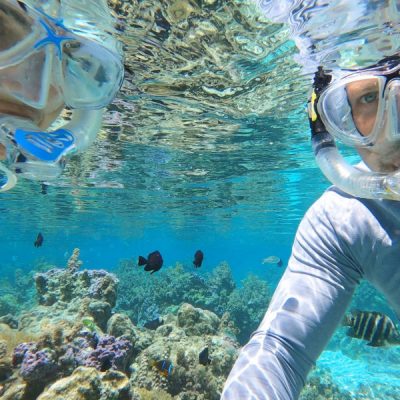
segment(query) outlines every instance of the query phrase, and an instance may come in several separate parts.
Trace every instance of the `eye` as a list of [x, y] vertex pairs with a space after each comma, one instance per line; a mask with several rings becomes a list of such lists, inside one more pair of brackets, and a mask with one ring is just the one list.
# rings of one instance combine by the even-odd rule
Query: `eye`
[[360, 97], [360, 102], [363, 104], [369, 104], [374, 102], [377, 100], [378, 94], [375, 90], [374, 92], [371, 92], [367, 93]]

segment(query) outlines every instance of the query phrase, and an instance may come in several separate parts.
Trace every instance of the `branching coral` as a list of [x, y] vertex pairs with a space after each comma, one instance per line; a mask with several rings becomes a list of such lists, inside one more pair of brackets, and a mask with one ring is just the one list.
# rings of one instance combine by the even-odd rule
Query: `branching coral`
[[[209, 274], [203, 276], [197, 272], [189, 271], [179, 264], [172, 268], [165, 269], [150, 278], [141, 270], [128, 261], [123, 261], [116, 272], [120, 282], [117, 308], [128, 314], [134, 323], [141, 325], [148, 321], [156, 318], [161, 314], [175, 311], [182, 303], [189, 303], [197, 307], [212, 311], [220, 317], [228, 311], [239, 331], [239, 338], [242, 343], [246, 341], [251, 333], [258, 325], [267, 307], [269, 300], [269, 294], [267, 284], [253, 275], [243, 281], [243, 287], [237, 288], [232, 276], [231, 269], [227, 263], [223, 263], [218, 266]], [[232, 326], [231, 333], [236, 330]]]
[[67, 262], [67, 270], [72, 273], [76, 272], [81, 266], [83, 263], [79, 258], [80, 252], [79, 248], [75, 248], [71, 256]]
[[268, 306], [270, 299], [269, 290], [266, 282], [259, 279], [255, 275], [250, 275], [242, 281], [243, 286], [234, 290], [230, 296], [227, 308], [231, 318], [239, 329], [238, 339], [240, 343], [245, 343], [249, 338], [251, 333], [256, 329], [262, 318]]

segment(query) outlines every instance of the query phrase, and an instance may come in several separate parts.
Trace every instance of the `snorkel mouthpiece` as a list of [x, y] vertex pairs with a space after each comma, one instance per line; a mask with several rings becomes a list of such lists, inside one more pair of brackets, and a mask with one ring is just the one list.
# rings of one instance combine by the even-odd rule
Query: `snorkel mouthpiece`
[[4, 174], [0, 182], [0, 192], [8, 190], [15, 186], [18, 175], [33, 180], [52, 180], [58, 177], [64, 170], [67, 158], [83, 151], [94, 141], [101, 124], [103, 110], [73, 110], [71, 121], [59, 129], [52, 131], [42, 131], [30, 121], [22, 118], [9, 116], [0, 116], [0, 143], [5, 147], [7, 155], [6, 166], [0, 164], [0, 169]]

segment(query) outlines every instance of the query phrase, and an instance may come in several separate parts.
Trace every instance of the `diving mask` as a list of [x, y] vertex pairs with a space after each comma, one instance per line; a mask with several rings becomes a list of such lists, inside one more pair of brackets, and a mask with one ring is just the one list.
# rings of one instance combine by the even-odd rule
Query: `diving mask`
[[[383, 60], [373, 67], [357, 71], [324, 71], [321, 66], [315, 75], [312, 95], [309, 105], [309, 115], [314, 151], [318, 164], [325, 175], [330, 181], [346, 192], [359, 197], [400, 200], [400, 100], [400, 58], [396, 56]], [[349, 164], [341, 155], [335, 144], [335, 138], [346, 144], [356, 148], [367, 164], [372, 167], [365, 154], [372, 154], [382, 165], [389, 156], [393, 161], [390, 169], [371, 171], [360, 169]]]
[[102, 108], [110, 103], [121, 86], [123, 78], [123, 70], [120, 57], [97, 43], [74, 33], [64, 27], [61, 20], [56, 20], [35, 9], [29, 7], [20, 2], [10, 0], [6, 2], [0, 2], [0, 24], [4, 18], [17, 20], [18, 28], [9, 33], [4, 33], [5, 38], [0, 45], [0, 92], [12, 97], [34, 108], [43, 108], [46, 104], [49, 88], [61, 94], [65, 104], [72, 108]]
[[318, 103], [318, 112], [326, 128], [334, 137], [351, 146], [363, 147], [373, 145], [378, 142], [383, 130], [387, 140], [398, 140], [400, 136], [399, 116], [400, 106], [400, 58], [392, 58], [382, 65], [349, 74], [344, 77], [336, 77], [320, 96]]
[[[47, 180], [57, 177], [63, 169], [67, 158], [72, 154], [85, 150], [89, 144], [93, 142], [101, 125], [103, 108], [111, 102], [123, 81], [123, 67], [121, 58], [95, 41], [89, 40], [68, 30], [61, 21], [48, 16], [38, 9], [32, 8], [20, 1], [0, 1], [0, 144], [6, 151], [6, 165], [0, 165], [0, 174], [4, 174], [0, 182], [0, 191], [5, 191], [15, 185], [17, 175], [36, 180]], [[37, 112], [54, 115], [56, 110], [65, 105], [72, 109], [72, 120], [58, 130], [44, 131], [37, 124]], [[23, 113], [17, 110], [28, 110]]]

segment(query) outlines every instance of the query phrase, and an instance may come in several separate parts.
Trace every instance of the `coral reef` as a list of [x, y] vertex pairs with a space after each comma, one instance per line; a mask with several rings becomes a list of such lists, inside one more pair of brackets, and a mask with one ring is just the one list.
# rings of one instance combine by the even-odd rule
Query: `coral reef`
[[395, 384], [391, 384], [389, 379], [386, 384], [371, 383], [370, 385], [361, 382], [358, 386], [357, 389], [350, 392], [341, 388], [333, 382], [332, 374], [329, 368], [316, 367], [310, 374], [308, 378], [305, 386], [300, 395], [299, 400], [366, 400], [370, 399], [379, 400], [394, 400], [399, 399], [400, 392], [399, 387]]
[[161, 271], [150, 279], [146, 274], [131, 262], [123, 261], [116, 272], [120, 282], [117, 309], [127, 314], [139, 326], [160, 316], [160, 314], [170, 312], [175, 313], [180, 305], [186, 302], [203, 309], [212, 311], [220, 318], [229, 316], [233, 323], [225, 327], [238, 337], [240, 343], [244, 344], [257, 327], [263, 316], [270, 300], [269, 290], [266, 282], [254, 276], [250, 276], [243, 281], [241, 287], [236, 287], [229, 265], [224, 263], [215, 268], [211, 273], [203, 276], [199, 273], [185, 270], [183, 266], [178, 264], [173, 268], [169, 268]]
[[[76, 248], [65, 269], [59, 268], [37, 273], [34, 277], [38, 304], [32, 309], [16, 315], [4, 315], [0, 321], [0, 398], [7, 400], [164, 400], [218, 400], [226, 378], [237, 356], [240, 347], [235, 334], [243, 341], [258, 322], [268, 304], [269, 294], [266, 283], [251, 275], [236, 287], [228, 264], [222, 264], [206, 276], [185, 270], [181, 265], [161, 271], [158, 276], [149, 276], [139, 269], [133, 270], [131, 264], [126, 264], [116, 272], [122, 282], [118, 292], [122, 299], [118, 303], [120, 312], [113, 311], [117, 301], [117, 287], [119, 281], [115, 275], [103, 270], [80, 270], [82, 265]], [[384, 388], [360, 386], [359, 392], [350, 394], [334, 384], [329, 371], [317, 367], [309, 377], [301, 394], [300, 400], [381, 398], [395, 399], [398, 394], [395, 387]], [[396, 349], [384, 350], [366, 348], [362, 343], [344, 337], [339, 329], [335, 344], [346, 354], [373, 362], [384, 357], [390, 362], [398, 361], [400, 352]], [[161, 322], [148, 329], [133, 324], [151, 317], [160, 317]], [[133, 322], [121, 306], [132, 308]], [[200, 357], [205, 349], [208, 355], [205, 359]]]
[[20, 375], [26, 382], [45, 381], [52, 380], [56, 373], [60, 376], [66, 375], [73, 371], [76, 367], [81, 366], [94, 367], [100, 371], [113, 370], [126, 371], [132, 351], [132, 344], [128, 339], [123, 337], [117, 338], [107, 335], [100, 336], [94, 332], [88, 332], [82, 329], [71, 342], [64, 342], [62, 338], [56, 339], [47, 338], [38, 342], [21, 343], [14, 349], [13, 358], [13, 367], [20, 367]]
[[107, 322], [111, 315], [111, 310], [116, 304], [118, 279], [112, 274], [103, 270], [76, 270], [80, 263], [77, 257], [80, 253], [76, 249], [67, 264], [68, 268], [53, 268], [45, 272], [37, 273], [34, 278], [39, 305], [29, 311], [22, 313], [19, 318], [19, 328], [26, 331], [36, 332], [51, 331], [55, 326], [60, 326], [66, 331], [73, 328], [78, 321], [82, 321], [86, 317], [92, 318], [95, 324], [105, 330]]
[[[95, 332], [92, 336], [88, 335], [89, 339], [79, 343], [77, 359], [79, 365], [94, 367], [100, 371], [104, 371], [110, 369], [122, 371], [126, 371], [132, 350], [132, 344], [129, 339], [123, 337], [115, 338], [114, 336], [106, 335], [99, 337], [98, 338]], [[94, 350], [87, 351], [91, 344], [93, 349]], [[70, 347], [67, 352], [71, 349], [72, 354], [75, 348]]]
[[242, 287], [236, 289], [230, 294], [228, 303], [226, 309], [230, 317], [239, 329], [237, 336], [240, 343], [246, 343], [251, 333], [256, 329], [268, 306], [270, 299], [268, 288], [265, 282], [261, 280], [254, 275], [250, 275], [242, 281]]
[[306, 384], [301, 393], [299, 400], [352, 400], [355, 398], [347, 391], [343, 391], [339, 389], [339, 387], [332, 382], [332, 378], [330, 374], [327, 370], [314, 370], [310, 375], [307, 380]]
[[[131, 384], [135, 386], [149, 390], [156, 389], [167, 393], [180, 399], [219, 399], [223, 384], [238, 354], [238, 344], [228, 336], [224, 335], [220, 328], [220, 319], [212, 312], [193, 307], [189, 304], [182, 304], [176, 315], [170, 314], [163, 316], [166, 322], [155, 331], [152, 343], [137, 356], [132, 365]], [[164, 374], [153, 365], [160, 360], [168, 360], [173, 366], [172, 371]], [[199, 354], [205, 347], [209, 348], [210, 365], [203, 366], [199, 361]]]
[[38, 400], [90, 400], [94, 399], [103, 400], [131, 400], [130, 390], [130, 386], [128, 378], [125, 374], [117, 371], [112, 371], [100, 372], [93, 368], [78, 367], [71, 376], [59, 380], [45, 390], [38, 398]]
[[[0, 397], [5, 400], [196, 400], [219, 400], [224, 382], [238, 354], [239, 346], [235, 333], [243, 342], [259, 321], [269, 301], [269, 293], [266, 283], [251, 275], [236, 287], [228, 264], [222, 264], [206, 276], [185, 270], [181, 265], [166, 269], [151, 278], [140, 269], [132, 270], [132, 264], [125, 263], [117, 272], [122, 282], [118, 292], [122, 300], [118, 302], [120, 312], [112, 311], [116, 304], [118, 280], [115, 275], [103, 270], [80, 270], [82, 265], [76, 248], [65, 269], [59, 268], [37, 273], [34, 277], [38, 304], [30, 310], [14, 315], [9, 314], [0, 317]], [[360, 385], [357, 393], [346, 392], [335, 384], [328, 370], [317, 368], [311, 373], [301, 394], [300, 400], [344, 399], [355, 400], [370, 398], [390, 400], [398, 398], [398, 389], [390, 384], [384, 387]], [[392, 364], [398, 363], [400, 354], [397, 348], [379, 349], [367, 347], [364, 343], [345, 337], [343, 330], [338, 330], [332, 344], [350, 357], [362, 359], [369, 363], [383, 359]], [[135, 325], [134, 321], [143, 323], [149, 317], [160, 317], [160, 321], [149, 329]], [[131, 308], [131, 320], [122, 306]], [[201, 357], [205, 350], [208, 356]]]
[[[4, 400], [45, 400], [50, 399], [117, 400], [170, 399], [218, 399], [223, 384], [238, 354], [239, 344], [226, 331], [230, 325], [227, 312], [221, 319], [211, 311], [194, 307], [187, 303], [175, 306], [174, 313], [162, 313], [163, 324], [152, 330], [136, 327], [127, 315], [111, 311], [116, 303], [118, 281], [113, 274], [100, 270], [80, 270], [79, 251], [75, 250], [65, 269], [53, 269], [35, 274], [38, 305], [16, 317], [18, 329], [12, 328], [13, 323], [0, 325], [0, 394]], [[206, 347], [209, 354], [207, 362], [201, 362], [199, 355]]]

